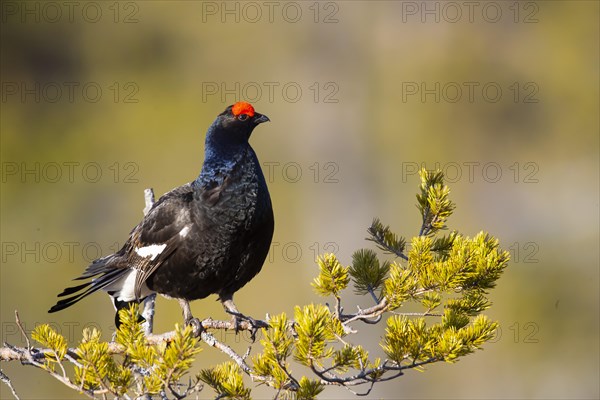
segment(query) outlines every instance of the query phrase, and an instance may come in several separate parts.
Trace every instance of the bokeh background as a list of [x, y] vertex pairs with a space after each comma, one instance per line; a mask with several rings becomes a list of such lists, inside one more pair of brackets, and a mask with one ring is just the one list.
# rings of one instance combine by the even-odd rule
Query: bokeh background
[[[332, 250], [347, 264], [354, 249], [373, 246], [363, 238], [373, 217], [379, 217], [401, 235], [416, 235], [420, 223], [416, 206], [417, 166], [441, 167], [447, 174], [457, 209], [448, 226], [470, 236], [483, 229], [498, 237], [514, 259], [492, 295], [494, 305], [487, 313], [502, 324], [496, 341], [454, 365], [440, 364], [375, 387], [369, 398], [440, 399], [598, 399], [599, 391], [599, 7], [598, 1], [466, 2], [333, 1], [329, 2], [72, 2], [1, 2], [1, 166], [1, 341], [24, 345], [13, 320], [17, 308], [27, 330], [47, 321], [76, 344], [83, 327], [101, 327], [107, 340], [113, 327], [113, 310], [106, 295], [98, 294], [61, 313], [46, 314], [56, 295], [94, 258], [118, 249], [142, 215], [144, 188], [153, 187], [158, 195], [195, 178], [202, 164], [204, 132], [217, 114], [237, 100], [249, 100], [273, 121], [258, 128], [251, 140], [267, 175], [277, 218], [273, 248], [262, 273], [235, 296], [240, 309], [253, 316], [293, 311], [293, 305], [320, 301], [309, 285], [316, 272], [315, 255]], [[0, 365], [23, 398], [82, 398], [39, 370], [12, 363]], [[168, 331], [181, 317], [176, 302], [158, 299], [156, 331]], [[219, 304], [211, 298], [193, 303], [193, 312], [200, 317], [226, 318]], [[366, 341], [375, 356], [384, 326], [363, 326], [355, 342]], [[226, 360], [218, 351], [208, 348], [199, 355], [198, 368]], [[322, 398], [348, 398], [350, 393], [342, 389], [326, 389]], [[245, 349], [246, 339], [223, 333], [220, 339]], [[347, 293], [346, 308], [369, 302]], [[271, 398], [274, 392], [256, 387], [255, 398]], [[6, 385], [0, 385], [0, 398], [11, 398]]]

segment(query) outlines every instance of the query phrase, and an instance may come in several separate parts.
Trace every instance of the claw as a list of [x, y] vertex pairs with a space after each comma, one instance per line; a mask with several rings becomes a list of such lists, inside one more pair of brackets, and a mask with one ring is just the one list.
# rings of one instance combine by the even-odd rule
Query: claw
[[256, 334], [260, 328], [268, 327], [268, 325], [265, 325], [262, 321], [258, 321], [239, 312], [234, 304], [232, 298], [232, 294], [227, 296], [221, 296], [220, 299], [226, 312], [233, 316], [232, 321], [233, 328], [234, 328], [236, 333], [238, 333], [240, 329], [240, 325], [242, 321], [247, 321], [251, 327], [250, 329], [251, 335], [250, 339], [254, 342], [256, 339]]
[[185, 322], [186, 326], [192, 326], [193, 334], [196, 337], [200, 336], [200, 335], [204, 329], [199, 319], [197, 318], [192, 318], [186, 321]]
[[257, 333], [260, 329], [264, 327], [264, 324], [258, 321], [251, 317], [245, 315], [239, 312], [234, 311], [230, 310], [226, 310], [226, 312], [232, 315], [232, 324], [236, 334], [239, 333], [240, 329], [241, 322], [245, 321], [249, 323], [251, 327], [250, 331], [251, 335], [250, 337], [253, 343], [255, 342]]
[[193, 317], [190, 307], [189, 302], [183, 299], [179, 299], [179, 303], [182, 309], [183, 314], [184, 322], [186, 326], [192, 326], [194, 336], [197, 337], [202, 333], [203, 329], [202, 325], [199, 319]]

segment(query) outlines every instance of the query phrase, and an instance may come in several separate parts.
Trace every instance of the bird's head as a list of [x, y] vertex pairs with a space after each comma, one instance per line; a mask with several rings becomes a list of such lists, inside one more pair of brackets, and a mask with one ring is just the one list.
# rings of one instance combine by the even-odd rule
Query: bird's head
[[243, 142], [247, 142], [252, 132], [256, 126], [264, 122], [270, 121], [268, 117], [255, 111], [254, 107], [249, 103], [240, 101], [226, 108], [217, 118], [213, 124], [209, 133], [213, 138], [222, 143], [226, 142], [231, 144]]
[[247, 150], [250, 149], [250, 153], [254, 155], [248, 141], [254, 128], [261, 123], [269, 121], [267, 116], [257, 113], [252, 105], [246, 102], [237, 102], [224, 110], [215, 120], [207, 132], [205, 146], [205, 159], [201, 174], [198, 179], [203, 185], [208, 186], [220, 181], [226, 172], [232, 168], [239, 161], [242, 156], [249, 154]]

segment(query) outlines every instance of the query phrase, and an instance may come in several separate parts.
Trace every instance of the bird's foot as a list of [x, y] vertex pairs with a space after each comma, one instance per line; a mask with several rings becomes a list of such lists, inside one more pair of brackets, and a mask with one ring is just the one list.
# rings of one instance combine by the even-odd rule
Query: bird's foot
[[196, 337], [200, 336], [203, 330], [204, 330], [200, 321], [192, 316], [190, 305], [188, 301], [184, 299], [177, 299], [182, 309], [184, 321], [186, 326], [192, 326], [194, 336]]
[[204, 329], [200, 320], [199, 319], [194, 317], [189, 319], [185, 321], [185, 325], [187, 326], [191, 326], [192, 328], [193, 333], [194, 337], [199, 337]]
[[255, 342], [257, 332], [262, 328], [268, 327], [269, 326], [263, 322], [265, 321], [256, 320], [239, 312], [230, 310], [226, 310], [226, 312], [232, 315], [232, 324], [237, 334], [241, 330], [242, 326], [241, 326], [244, 321], [248, 323], [249, 327], [244, 329], [249, 330], [251, 334], [250, 339], [251, 337], [252, 342]]
[[[256, 334], [260, 328], [264, 328], [269, 326], [264, 321], [256, 320], [239, 312], [234, 303], [233, 302], [232, 295], [228, 296], [221, 296], [221, 301], [224, 307], [225, 311], [229, 314], [233, 316], [232, 321], [233, 328], [237, 334], [241, 329], [248, 330], [251, 332], [251, 338], [254, 343], [256, 338]], [[246, 326], [242, 326], [243, 323]]]

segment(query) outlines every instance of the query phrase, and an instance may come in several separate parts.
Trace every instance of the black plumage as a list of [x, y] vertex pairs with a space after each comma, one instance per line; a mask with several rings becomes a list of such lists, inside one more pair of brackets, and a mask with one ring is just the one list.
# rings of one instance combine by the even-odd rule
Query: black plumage
[[190, 323], [192, 319], [188, 301], [204, 298], [212, 294], [218, 295], [226, 310], [236, 318], [243, 317], [237, 310], [233, 302], [233, 294], [253, 278], [261, 269], [270, 247], [274, 228], [272, 205], [266, 182], [255, 153], [248, 141], [253, 130], [259, 124], [270, 120], [257, 112], [249, 103], [238, 102], [219, 115], [207, 131], [204, 164], [198, 179], [174, 189], [161, 197], [137, 226], [132, 230], [126, 243], [118, 252], [94, 261], [77, 280], [89, 280], [85, 283], [65, 290], [57, 296], [64, 297], [48, 311], [53, 312], [66, 308], [99, 289], [107, 291], [112, 297], [117, 310], [132, 301], [139, 301], [154, 292], [179, 299], [186, 323]]

